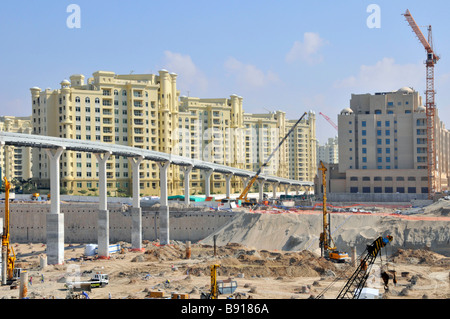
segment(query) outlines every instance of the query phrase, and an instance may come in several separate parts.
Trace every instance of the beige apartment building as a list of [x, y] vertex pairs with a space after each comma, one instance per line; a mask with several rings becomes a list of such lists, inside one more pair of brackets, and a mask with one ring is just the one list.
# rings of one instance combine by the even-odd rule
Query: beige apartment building
[[[3, 177], [6, 177], [10, 182], [14, 179], [21, 180], [29, 180], [32, 176], [31, 164], [32, 162], [32, 156], [31, 149], [26, 147], [4, 146], [0, 148], [0, 164], [1, 172], [0, 176], [3, 183]], [[0, 131], [19, 133], [31, 134], [32, 130], [31, 117], [0, 116]]]
[[[411, 88], [405, 87], [393, 92], [384, 92], [372, 94], [352, 94], [349, 108], [344, 108], [338, 116], [339, 138], [339, 172], [346, 174], [345, 181], [335, 181], [340, 183], [339, 191], [351, 193], [391, 193], [428, 194], [426, 111], [419, 93]], [[435, 132], [435, 145], [438, 157], [437, 186], [437, 191], [448, 190], [450, 134], [436, 113]]]
[[[99, 71], [87, 79], [82, 75], [74, 75], [60, 83], [61, 87], [55, 90], [31, 88], [33, 134], [37, 134], [118, 144], [175, 154], [239, 168], [255, 171], [276, 146], [292, 124], [286, 120], [284, 112], [279, 111], [267, 114], [249, 114], [243, 112], [243, 98], [236, 95], [225, 98], [208, 99], [180, 96], [176, 86], [176, 74], [161, 69], [158, 75], [150, 74], [117, 75], [113, 72]], [[309, 156], [315, 156], [315, 115], [310, 113], [309, 118], [304, 120], [296, 131], [296, 141], [292, 154], [286, 142], [278, 156], [266, 170], [266, 174], [312, 181], [315, 167], [305, 166], [316, 162]], [[63, 152], [61, 159], [61, 184], [70, 193], [95, 194], [98, 188], [98, 167], [95, 156], [88, 153], [69, 152]], [[107, 161], [107, 186], [111, 195], [129, 194], [131, 190], [131, 166], [126, 158], [114, 157]], [[159, 170], [156, 163], [145, 161], [140, 166], [141, 195], [159, 195]], [[43, 187], [48, 187], [49, 181], [48, 160], [44, 151], [34, 149], [33, 178]], [[184, 173], [180, 167], [172, 165], [168, 175], [168, 190], [171, 195], [183, 194], [183, 179]], [[190, 177], [191, 194], [205, 194], [205, 171], [192, 170]], [[225, 193], [225, 177], [218, 173], [211, 176], [211, 193]], [[241, 192], [244, 185], [242, 178], [232, 177], [231, 192]], [[292, 169], [293, 165], [302, 169], [300, 173]]]

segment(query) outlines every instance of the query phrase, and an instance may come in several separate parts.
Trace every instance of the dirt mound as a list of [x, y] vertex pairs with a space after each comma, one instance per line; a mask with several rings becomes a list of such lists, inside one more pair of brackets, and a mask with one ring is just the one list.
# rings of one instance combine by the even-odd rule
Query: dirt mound
[[422, 249], [415, 249], [417, 250], [409, 249], [398, 249], [391, 257], [391, 261], [398, 263], [421, 264], [432, 266], [450, 266], [450, 258], [428, 250]]

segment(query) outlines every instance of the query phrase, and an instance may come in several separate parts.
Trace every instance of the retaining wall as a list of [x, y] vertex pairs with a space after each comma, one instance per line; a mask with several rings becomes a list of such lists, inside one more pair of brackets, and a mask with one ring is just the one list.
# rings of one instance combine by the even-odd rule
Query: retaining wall
[[[170, 209], [170, 239], [174, 240], [195, 242], [206, 237], [215, 231], [231, 219], [236, 213], [221, 211], [205, 211], [182, 209]], [[10, 234], [12, 242], [25, 243], [31, 242], [46, 243], [46, 215], [50, 209], [50, 205], [46, 203], [10, 203]], [[97, 243], [98, 213], [98, 204], [86, 203], [67, 204], [61, 203], [61, 212], [64, 216], [64, 243]], [[110, 233], [110, 243], [121, 241], [131, 242], [132, 223], [130, 206], [108, 202]], [[159, 212], [142, 209], [142, 240], [159, 240]], [[4, 205], [0, 207], [0, 217], [4, 217]]]

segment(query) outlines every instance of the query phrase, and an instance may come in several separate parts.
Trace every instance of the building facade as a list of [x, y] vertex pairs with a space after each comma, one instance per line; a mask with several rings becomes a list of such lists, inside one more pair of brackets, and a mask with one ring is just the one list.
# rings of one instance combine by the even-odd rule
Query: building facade
[[[55, 90], [31, 88], [32, 106], [32, 133], [65, 138], [88, 140], [119, 144], [185, 156], [239, 168], [256, 171], [290, 128], [292, 121], [285, 120], [285, 113], [280, 111], [267, 114], [249, 114], [243, 112], [243, 98], [236, 95], [225, 98], [208, 99], [180, 96], [176, 85], [177, 75], [161, 69], [158, 75], [150, 74], [117, 75], [113, 72], [99, 71], [85, 81], [84, 75], [74, 75], [60, 83], [61, 87]], [[317, 169], [306, 165], [315, 165], [315, 115], [310, 111], [309, 118], [302, 121], [295, 133], [296, 144], [292, 139], [293, 149], [286, 142], [263, 173], [285, 177], [311, 181], [315, 178], [311, 173]], [[61, 184], [70, 193], [95, 195], [98, 189], [98, 165], [95, 157], [90, 154], [67, 151], [61, 156]], [[131, 166], [126, 158], [112, 157], [107, 162], [107, 190], [112, 196], [131, 193]], [[141, 195], [159, 195], [159, 170], [156, 163], [145, 161], [140, 166]], [[40, 187], [49, 187], [48, 159], [45, 152], [35, 148], [33, 152], [33, 176]], [[184, 173], [180, 167], [171, 165], [168, 175], [168, 185], [169, 195], [183, 194]], [[205, 171], [192, 170], [190, 177], [192, 194], [205, 194]], [[221, 174], [212, 174], [211, 179], [211, 193], [226, 193], [225, 177]], [[245, 182], [240, 178], [234, 176], [231, 182], [231, 192], [241, 192]]]
[[[3, 177], [6, 177], [10, 183], [13, 179], [22, 180], [29, 180], [32, 176], [32, 168], [31, 170], [32, 156], [31, 149], [26, 147], [4, 146], [0, 148], [0, 166], [1, 172], [0, 177], [3, 183]], [[31, 117], [2, 116], [0, 119], [0, 131], [18, 133], [31, 134], [32, 130]]]
[[318, 165], [319, 165], [321, 161], [325, 163], [332, 164], [338, 164], [339, 160], [339, 158], [338, 137], [337, 136], [333, 138], [329, 138], [325, 144], [321, 145], [317, 144], [317, 161]]
[[[371, 94], [352, 94], [349, 108], [343, 109], [338, 117], [339, 163], [339, 172], [346, 173], [345, 192], [356, 193], [395, 193], [428, 194], [426, 110], [422, 103], [422, 99], [418, 92], [410, 88], [405, 87], [396, 91]], [[435, 146], [438, 154], [437, 191], [448, 190], [449, 157], [450, 135], [436, 113], [435, 132]]]

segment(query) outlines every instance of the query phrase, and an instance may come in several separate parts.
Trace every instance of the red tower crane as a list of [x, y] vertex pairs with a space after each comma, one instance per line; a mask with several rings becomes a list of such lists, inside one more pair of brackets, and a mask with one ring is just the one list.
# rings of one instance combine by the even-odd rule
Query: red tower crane
[[432, 29], [430, 24], [428, 27], [428, 42], [427, 40], [416, 23], [409, 10], [407, 9], [405, 13], [403, 14], [414, 32], [424, 47], [427, 53], [427, 57], [425, 61], [426, 67], [426, 112], [427, 134], [427, 153], [428, 175], [428, 198], [431, 199], [436, 191], [436, 170], [438, 163], [436, 155], [435, 138], [435, 113], [436, 109], [435, 102], [434, 77], [434, 66], [440, 58], [433, 50], [432, 37]]
[[318, 113], [323, 116], [336, 130], [338, 130], [338, 126], [327, 116], [321, 112]]

